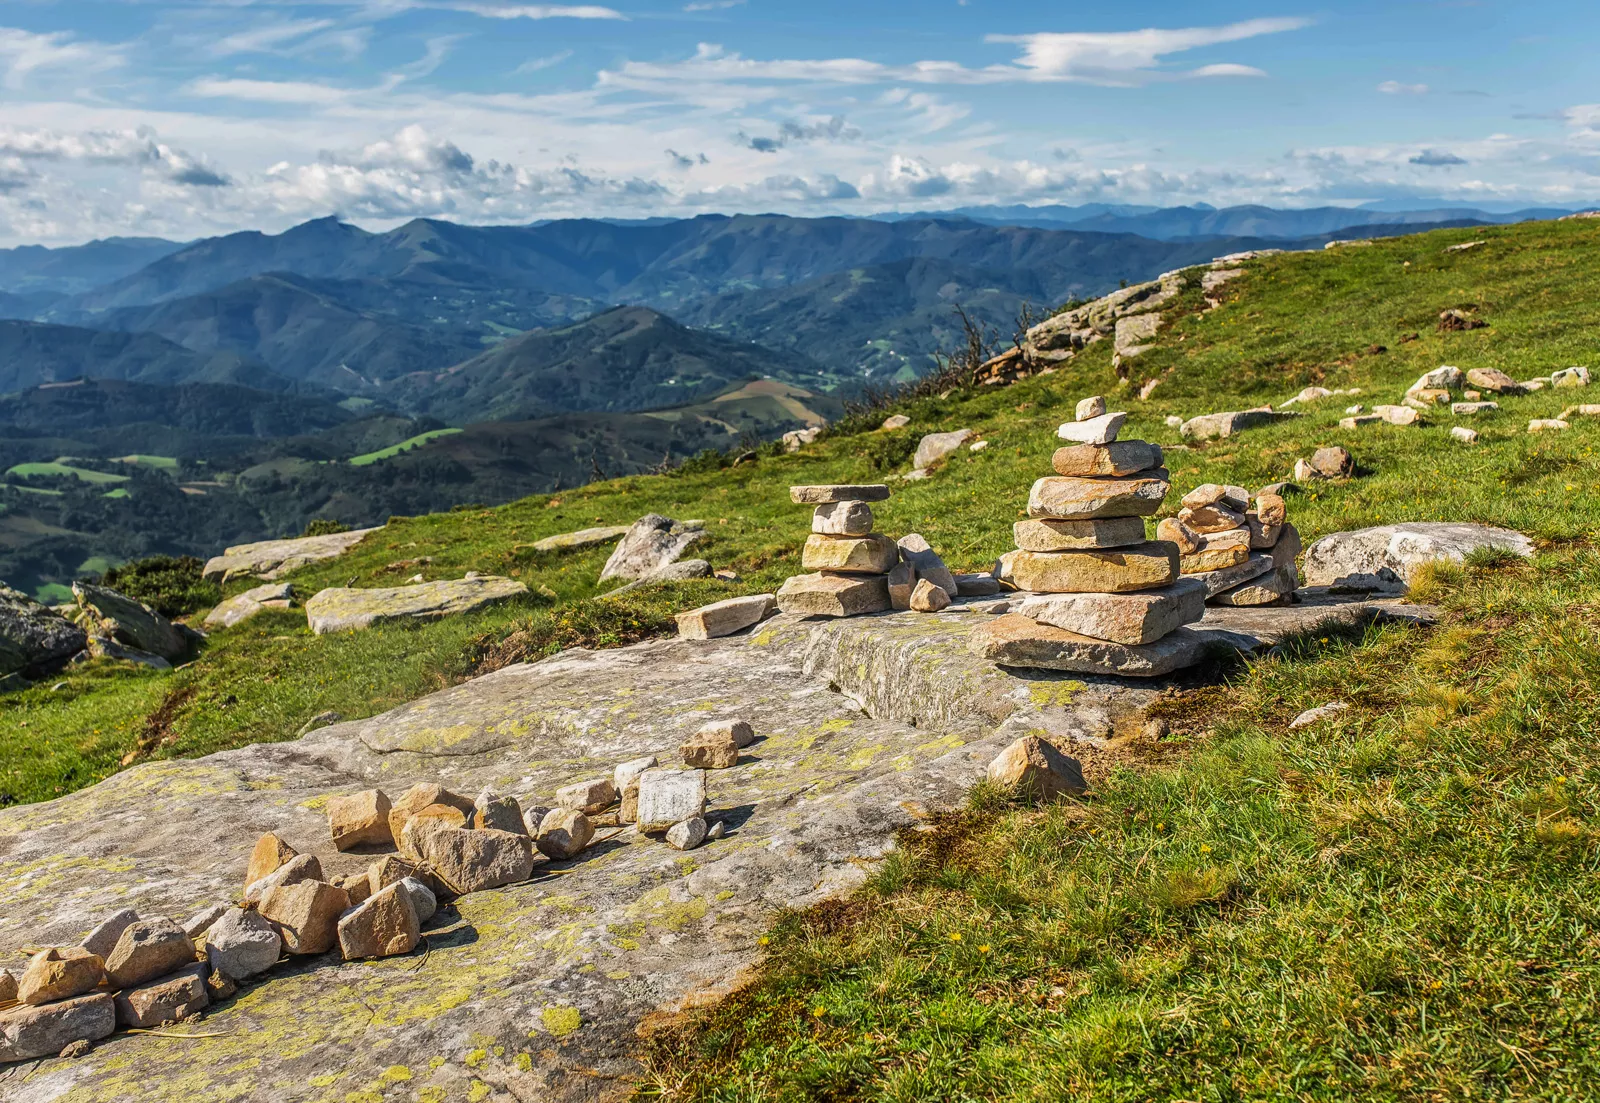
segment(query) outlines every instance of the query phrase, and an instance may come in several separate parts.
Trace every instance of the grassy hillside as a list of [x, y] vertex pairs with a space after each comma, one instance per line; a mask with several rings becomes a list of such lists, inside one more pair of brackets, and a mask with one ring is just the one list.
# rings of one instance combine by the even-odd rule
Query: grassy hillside
[[[39, 800], [107, 776], [124, 757], [186, 755], [292, 735], [318, 711], [364, 716], [487, 668], [572, 645], [609, 646], [666, 629], [670, 611], [731, 593], [769, 590], [796, 570], [808, 514], [786, 500], [789, 483], [878, 479], [903, 469], [920, 433], [971, 426], [991, 445], [901, 489], [878, 511], [884, 532], [922, 531], [956, 568], [984, 566], [1008, 546], [1031, 480], [1048, 471], [1054, 427], [1083, 395], [1104, 391], [1132, 413], [1126, 433], [1162, 443], [1179, 490], [1207, 481], [1267, 483], [1320, 444], [1343, 443], [1357, 455], [1363, 477], [1290, 498], [1291, 515], [1306, 537], [1387, 521], [1461, 519], [1508, 525], [1534, 535], [1541, 553], [1531, 565], [1484, 560], [1425, 577], [1417, 595], [1444, 607], [1439, 629], [1382, 628], [1308, 639], [1235, 673], [1227, 685], [1175, 694], [1163, 709], [1166, 728], [1129, 747], [1129, 762], [1084, 802], [1037, 811], [983, 791], [880, 869], [861, 898], [781, 922], [751, 988], [657, 1042], [652, 1091], [671, 1098], [1580, 1099], [1600, 1092], [1595, 993], [1600, 984], [1594, 817], [1600, 812], [1600, 554], [1600, 419], [1576, 419], [1565, 433], [1527, 435], [1527, 421], [1600, 396], [1594, 388], [1503, 399], [1471, 449], [1450, 441], [1448, 413], [1420, 427], [1337, 428], [1347, 397], [1312, 403], [1298, 419], [1187, 449], [1163, 418], [1282, 401], [1307, 383], [1363, 388], [1361, 403], [1396, 401], [1411, 379], [1438, 365], [1501, 367], [1520, 379], [1593, 360], [1600, 343], [1600, 225], [1575, 221], [1456, 231], [1253, 262], [1210, 313], [1196, 292], [1173, 306], [1156, 348], [1120, 383], [1104, 343], [1049, 377], [906, 403], [910, 429], [834, 434], [796, 454], [608, 482], [494, 508], [395, 520], [344, 558], [296, 574], [303, 589], [493, 571], [524, 579], [534, 592], [523, 605], [422, 628], [313, 638], [295, 613], [277, 613], [215, 636], [200, 661], [167, 675], [94, 665], [4, 700], [0, 799]], [[533, 540], [588, 525], [625, 523], [648, 511], [705, 519], [711, 538], [696, 551], [742, 578], [663, 587], [614, 604], [590, 600], [607, 549], [541, 555]], [[1336, 698], [1353, 706], [1334, 722], [1289, 733], [1295, 713]], [[1436, 331], [1439, 310], [1471, 306], [1490, 327], [1461, 334]], [[1131, 396], [1147, 377], [1163, 380], [1145, 402]], [[1460, 254], [1444, 247], [1478, 237], [1489, 244]]]

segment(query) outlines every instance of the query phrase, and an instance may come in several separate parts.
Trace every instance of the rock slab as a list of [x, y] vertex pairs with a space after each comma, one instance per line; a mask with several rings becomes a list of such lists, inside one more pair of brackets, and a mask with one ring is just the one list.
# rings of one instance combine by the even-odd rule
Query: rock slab
[[313, 632], [320, 635], [336, 632], [364, 630], [379, 624], [400, 621], [429, 621], [471, 612], [527, 594], [527, 588], [522, 582], [491, 576], [470, 579], [443, 580], [393, 588], [329, 588], [316, 593], [306, 604], [307, 619]]
[[1332, 586], [1379, 591], [1395, 589], [1395, 584], [1382, 571], [1408, 584], [1425, 564], [1437, 561], [1460, 562], [1479, 548], [1496, 548], [1530, 559], [1535, 551], [1531, 539], [1513, 530], [1478, 524], [1447, 522], [1410, 522], [1331, 534], [1316, 541], [1306, 552], [1303, 573], [1306, 586]]

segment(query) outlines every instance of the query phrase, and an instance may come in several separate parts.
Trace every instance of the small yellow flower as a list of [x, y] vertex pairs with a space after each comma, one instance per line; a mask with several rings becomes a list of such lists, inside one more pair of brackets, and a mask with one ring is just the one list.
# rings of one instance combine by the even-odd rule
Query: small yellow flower
[[958, 943], [962, 941], [962, 934], [959, 932], [952, 932], [948, 937], [951, 942]]
[[757, 941], [759, 946], [766, 946], [771, 942], [768, 936], [760, 936]]
[[1213, 849], [1207, 844], [1201, 844], [1200, 849], [1201, 854], [1209, 854]]
[[828, 1010], [823, 1006], [819, 1005], [812, 1009], [813, 1016], [819, 1019], [825, 1016]]
[[1557, 783], [1564, 783], [1567, 781], [1567, 777], [1565, 775], [1561, 775], [1556, 778]]
[[1165, 825], [1164, 821], [1160, 822], [1156, 825], [1156, 830], [1159, 832], [1163, 832], [1165, 829]]
[[991, 946], [988, 944], [980, 944], [977, 949], [981, 954], [988, 954], [991, 950]]
[[1443, 984], [1442, 980], [1436, 980], [1432, 983], [1431, 988], [1436, 990], [1442, 988]]

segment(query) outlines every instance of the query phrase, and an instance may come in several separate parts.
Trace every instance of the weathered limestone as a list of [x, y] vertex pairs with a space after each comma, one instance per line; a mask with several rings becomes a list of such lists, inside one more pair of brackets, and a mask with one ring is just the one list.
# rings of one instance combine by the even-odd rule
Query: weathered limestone
[[1026, 736], [1013, 742], [989, 763], [986, 771], [989, 782], [1014, 789], [1036, 800], [1047, 801], [1063, 796], [1077, 796], [1088, 790], [1078, 760], [1063, 754], [1052, 744], [1035, 736]]
[[290, 582], [267, 583], [223, 601], [209, 612], [203, 622], [207, 629], [231, 627], [255, 616], [269, 608], [287, 609], [291, 607], [295, 589]]
[[1078, 421], [1063, 423], [1058, 428], [1057, 435], [1061, 439], [1087, 445], [1103, 445], [1115, 441], [1127, 417], [1125, 412], [1113, 412]]
[[1425, 373], [1408, 388], [1407, 394], [1430, 390], [1460, 391], [1464, 387], [1465, 377], [1459, 368], [1447, 365]]
[[884, 576], [855, 575], [815, 574], [790, 576], [776, 594], [779, 609], [787, 613], [841, 617], [888, 611], [891, 606], [888, 587]]
[[796, 486], [790, 487], [791, 499], [795, 504], [811, 504], [816, 505], [851, 501], [874, 502], [888, 500], [889, 488], [884, 484], [852, 485], [836, 484]]
[[631, 526], [619, 525], [586, 528], [572, 532], [554, 535], [534, 542], [532, 546], [534, 550], [541, 552], [550, 552], [581, 549], [600, 545], [617, 539], [627, 534]]
[[1180, 557], [1180, 569], [1185, 576], [1230, 567], [1242, 562], [1250, 556], [1251, 542], [1250, 530], [1246, 527], [1205, 534], [1200, 537], [1199, 545], [1195, 551]]
[[1052, 467], [1058, 475], [1083, 477], [1126, 476], [1161, 467], [1163, 460], [1162, 452], [1158, 446], [1143, 441], [1131, 440], [1127, 441], [1114, 441], [1104, 444], [1082, 444], [1058, 448], [1052, 456]]
[[288, 885], [277, 885], [264, 895], [257, 909], [261, 916], [274, 924], [279, 933], [286, 951], [292, 955], [322, 954], [337, 945], [337, 923], [341, 914], [351, 906], [348, 895], [342, 888], [317, 880], [307, 880]]
[[704, 813], [706, 800], [705, 773], [700, 770], [680, 770], [652, 769], [644, 772], [639, 779], [640, 788], [637, 815], [638, 829], [642, 832], [664, 832], [674, 824]]
[[1482, 413], [1500, 410], [1499, 403], [1492, 401], [1477, 401], [1475, 402], [1457, 402], [1451, 404], [1451, 413], [1456, 416], [1472, 416]]
[[897, 414], [886, 417], [880, 427], [883, 430], [895, 430], [909, 425], [911, 420], [909, 416], [904, 414]]
[[22, 1006], [0, 1014], [0, 1063], [56, 1056], [69, 1044], [82, 1040], [93, 1042], [111, 1035], [116, 1030], [116, 1012], [112, 996], [107, 993], [97, 993], [38, 1006]]
[[1287, 503], [1281, 495], [1263, 490], [1256, 495], [1256, 513], [1262, 526], [1273, 528], [1281, 527], [1287, 520]]
[[848, 500], [839, 502], [824, 503], [817, 506], [813, 512], [812, 533], [834, 536], [865, 536], [873, 531], [874, 518], [869, 502]]
[[1075, 406], [1075, 421], [1087, 421], [1106, 414], [1108, 409], [1104, 396], [1092, 396], [1081, 400]]
[[363, 589], [331, 588], [320, 591], [306, 602], [308, 623], [315, 634], [363, 630], [380, 624], [399, 621], [415, 622], [435, 620], [476, 611], [527, 594], [527, 587], [518, 581], [490, 576], [481, 576], [473, 579], [440, 580], [399, 587]]
[[1208, 600], [1217, 594], [1273, 570], [1275, 566], [1272, 556], [1266, 553], [1253, 553], [1246, 560], [1233, 566], [1188, 576], [1200, 582], [1206, 588]]
[[1515, 531], [1477, 524], [1442, 522], [1411, 522], [1332, 534], [1315, 542], [1305, 553], [1304, 572], [1305, 585], [1381, 591], [1392, 590], [1410, 582], [1425, 563], [1439, 561], [1460, 562], [1477, 548], [1496, 548], [1530, 559], [1534, 553], [1533, 544], [1527, 537]]
[[206, 981], [207, 965], [193, 963], [169, 975], [139, 986], [125, 989], [114, 997], [118, 1025], [125, 1028], [156, 1028], [166, 1023], [179, 1021], [206, 1008], [210, 1002]]
[[[657, 755], [649, 755], [616, 765], [613, 776], [614, 787], [621, 796], [622, 810], [619, 814], [619, 822], [633, 822], [633, 816], [630, 812], [629, 789], [632, 788], [632, 804], [636, 809], [638, 777], [646, 770], [659, 766]], [[750, 738], [753, 740], [753, 731]]]
[[235, 577], [253, 575], [272, 580], [308, 564], [340, 556], [360, 542], [377, 528], [370, 528], [317, 536], [259, 542], [228, 547], [223, 554], [209, 559], [203, 569], [203, 577], [209, 580], [225, 580]]
[[809, 571], [825, 571], [849, 574], [885, 575], [899, 560], [900, 552], [894, 541], [883, 535], [874, 533], [863, 537], [833, 537], [813, 533], [806, 541], [802, 554], [802, 567]]
[[1088, 478], [1049, 476], [1036, 480], [1030, 493], [1028, 510], [1030, 517], [1075, 520], [1149, 516], [1158, 510], [1170, 486], [1166, 469], [1156, 469], [1145, 474], [1118, 478]]
[[685, 765], [699, 769], [726, 769], [738, 764], [739, 746], [730, 729], [707, 725], [680, 746], [680, 752]]
[[22, 592], [0, 584], [0, 677], [30, 669], [51, 667], [82, 651], [87, 643], [87, 635], [82, 628]]
[[550, 811], [540, 823], [535, 844], [541, 853], [554, 860], [566, 860], [574, 857], [586, 847], [593, 838], [594, 831], [590, 819], [579, 810], [557, 808]]
[[181, 924], [183, 931], [193, 940], [199, 940], [229, 909], [228, 905], [222, 904], [216, 904], [205, 908], [191, 916]]
[[998, 665], [1089, 673], [1109, 673], [1135, 677], [1157, 677], [1194, 664], [1203, 654], [1205, 639], [1186, 628], [1179, 628], [1154, 643], [1134, 646], [1097, 639], [1038, 623], [1018, 613], [987, 618], [973, 633], [970, 646], [974, 654]]
[[232, 908], [207, 931], [206, 954], [212, 968], [237, 981], [245, 980], [272, 967], [281, 955], [283, 943], [276, 927], [256, 911]]
[[1416, 424], [1420, 421], [1419, 411], [1415, 408], [1403, 405], [1378, 405], [1373, 407], [1373, 414], [1380, 418], [1386, 423], [1399, 426], [1404, 426]]
[[604, 811], [617, 801], [617, 793], [613, 781], [607, 777], [575, 783], [558, 789], [555, 796], [557, 807], [581, 811], [588, 815], [594, 815]]
[[1270, 407], [1244, 411], [1215, 413], [1192, 418], [1184, 422], [1180, 429], [1181, 436], [1187, 440], [1203, 441], [1228, 438], [1241, 431], [1295, 415], [1273, 411]]
[[1478, 433], [1474, 430], [1461, 426], [1453, 426], [1450, 432], [1452, 439], [1464, 444], [1476, 444], [1478, 439]]
[[1029, 596], [1013, 609], [1023, 617], [1079, 635], [1123, 644], [1138, 645], [1153, 643], [1184, 625], [1198, 622], [1204, 617], [1206, 594], [1204, 584], [1184, 577], [1166, 587], [1119, 594], [1037, 594]]
[[1235, 514], [1241, 514], [1249, 509], [1250, 493], [1243, 487], [1219, 484], [1203, 484], [1182, 496], [1181, 503], [1184, 508], [1195, 510], [1219, 504]]
[[910, 608], [916, 612], [931, 613], [942, 611], [951, 604], [952, 596], [940, 587], [935, 585], [927, 579], [920, 579], [910, 598]]
[[389, 798], [381, 790], [369, 789], [357, 793], [340, 795], [330, 799], [327, 806], [329, 827], [333, 843], [338, 850], [344, 851], [366, 846], [391, 846], [394, 841], [389, 824], [391, 806]]
[[1568, 422], [1558, 419], [1531, 419], [1528, 424], [1527, 432], [1532, 433], [1566, 430], [1570, 427]]
[[99, 956], [79, 947], [48, 948], [33, 955], [17, 984], [17, 999], [24, 1004], [35, 1005], [71, 998], [94, 990], [105, 977], [104, 962]]
[[1052, 553], [1019, 552], [1012, 564], [1013, 577], [1019, 589], [1041, 593], [1091, 593], [1114, 594], [1168, 585], [1179, 577], [1179, 554], [1175, 545], [1159, 541], [1153, 541], [1129, 548]]
[[421, 941], [421, 923], [410, 890], [404, 882], [398, 882], [383, 889], [341, 917], [337, 925], [338, 942], [343, 959], [347, 961], [394, 956], [411, 952]]
[[[725, 719], [707, 722], [699, 730], [699, 734], [703, 736], [731, 739], [740, 750], [756, 741], [753, 726], [746, 721]], [[653, 756], [645, 768], [657, 765]]]
[[1267, 524], [1262, 521], [1257, 510], [1246, 514], [1246, 523], [1248, 535], [1248, 547], [1253, 550], [1268, 549], [1276, 546], [1284, 530], [1284, 524]]
[[125, 929], [105, 962], [106, 977], [113, 988], [130, 987], [173, 971], [195, 960], [196, 953], [193, 941], [171, 919], [159, 918], [135, 922]]
[[975, 435], [970, 428], [950, 432], [927, 434], [920, 441], [913, 456], [913, 466], [917, 469], [926, 469], [955, 452]]

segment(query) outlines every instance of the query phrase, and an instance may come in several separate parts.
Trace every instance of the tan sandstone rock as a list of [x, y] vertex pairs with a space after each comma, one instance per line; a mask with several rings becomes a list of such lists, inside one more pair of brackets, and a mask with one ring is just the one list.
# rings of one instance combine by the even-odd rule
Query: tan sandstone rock
[[474, 801], [475, 810], [471, 825], [478, 830], [499, 830], [526, 835], [523, 812], [515, 797], [500, 794], [485, 788]]
[[1180, 568], [1183, 574], [1188, 575], [1212, 571], [1235, 565], [1246, 560], [1250, 556], [1251, 534], [1247, 527], [1202, 535], [1197, 549], [1193, 552], [1182, 556], [1180, 560]]
[[1219, 503], [1235, 513], [1243, 513], [1248, 509], [1250, 496], [1247, 490], [1241, 487], [1221, 484], [1202, 484], [1184, 495], [1181, 500], [1182, 506], [1191, 509], [1197, 509]]
[[1276, 604], [1295, 591], [1297, 587], [1297, 575], [1292, 563], [1273, 570], [1241, 585], [1217, 594], [1209, 599], [1210, 604], [1232, 607], [1246, 607]]
[[910, 601], [910, 610], [926, 613], [940, 612], [951, 604], [951, 595], [927, 579], [920, 579], [912, 594]]
[[123, 931], [105, 964], [108, 981], [113, 988], [131, 987], [174, 971], [195, 961], [196, 950], [193, 942], [175, 922], [165, 918], [138, 921]]
[[288, 953], [295, 955], [321, 954], [337, 945], [337, 924], [341, 914], [351, 906], [348, 895], [343, 889], [322, 881], [308, 880], [289, 885], [274, 886], [263, 898], [257, 909], [261, 916], [274, 924]]
[[1264, 491], [1256, 496], [1256, 512], [1263, 526], [1281, 526], [1287, 521], [1287, 503], [1281, 495]]
[[409, 953], [421, 941], [421, 922], [407, 885], [396, 883], [388, 886], [342, 916], [337, 923], [337, 935], [342, 958], [347, 961], [394, 956]]
[[646, 833], [665, 831], [674, 824], [704, 813], [706, 801], [705, 771], [653, 769], [644, 772], [639, 778], [640, 788], [637, 815], [638, 830]]
[[32, 956], [17, 985], [16, 999], [26, 1005], [37, 1005], [71, 998], [94, 990], [105, 977], [104, 961], [97, 955], [79, 947], [63, 947], [42, 950]]
[[812, 533], [839, 536], [865, 536], [873, 531], [874, 519], [870, 504], [860, 501], [844, 501], [818, 505], [813, 512]]
[[1132, 440], [1113, 442], [1101, 445], [1083, 444], [1058, 448], [1052, 458], [1052, 467], [1058, 475], [1078, 477], [1114, 477], [1125, 476], [1160, 467], [1163, 459], [1160, 448], [1145, 441]]
[[1243, 511], [1235, 511], [1220, 502], [1198, 508], [1182, 508], [1177, 518], [1201, 536], [1241, 528], [1245, 525], [1245, 517]]
[[175, 1022], [201, 1011], [211, 1003], [206, 979], [210, 968], [204, 963], [193, 963], [169, 975], [136, 987], [124, 989], [115, 996], [116, 1015], [119, 1026], [126, 1028], [155, 1028], [169, 1022]]
[[328, 801], [327, 808], [330, 831], [335, 847], [342, 852], [363, 846], [391, 846], [394, 841], [389, 825], [391, 806], [389, 798], [380, 790], [370, 789], [355, 793], [335, 796]]
[[754, 625], [777, 611], [776, 595], [772, 594], [759, 594], [728, 599], [675, 615], [679, 637], [684, 639], [707, 640], [729, 636]]
[[1063, 754], [1051, 744], [1035, 736], [1026, 736], [1010, 744], [987, 767], [987, 777], [992, 783], [1014, 789], [1037, 800], [1050, 800], [1064, 795], [1075, 796], [1084, 793], [1087, 787], [1078, 761]]
[[95, 993], [67, 1000], [36, 1006], [24, 1005], [0, 1014], [0, 1064], [56, 1056], [69, 1044], [79, 1041], [95, 1041], [110, 1035], [116, 1030], [116, 1013], [112, 996], [108, 993]]
[[465, 828], [469, 822], [468, 815], [455, 806], [436, 804], [420, 810], [408, 818], [400, 836], [396, 841], [400, 856], [410, 862], [419, 864], [426, 861], [427, 839], [436, 832]]
[[1031, 517], [1076, 520], [1100, 518], [1147, 516], [1156, 513], [1170, 488], [1169, 477], [1165, 469], [1155, 469], [1141, 475], [1113, 478], [1044, 477], [1035, 482], [1030, 492], [1028, 511]]
[[899, 549], [893, 540], [883, 534], [872, 534], [862, 537], [842, 537], [824, 536], [815, 533], [808, 537], [802, 552], [802, 567], [809, 571], [825, 571], [852, 574], [885, 574], [901, 559]]
[[730, 731], [703, 728], [679, 747], [685, 766], [701, 769], [723, 769], [730, 768], [737, 764], [740, 747]]
[[882, 576], [853, 576], [816, 573], [791, 576], [777, 592], [779, 609], [786, 613], [840, 617], [882, 612], [890, 610], [890, 599], [886, 579]]
[[290, 884], [306, 880], [321, 880], [323, 876], [320, 861], [313, 855], [297, 855], [273, 872], [247, 886], [244, 897], [246, 904], [257, 904], [268, 890], [280, 884]]
[[594, 815], [604, 811], [616, 801], [617, 795], [614, 783], [611, 778], [601, 778], [572, 784], [556, 790], [556, 803], [558, 807], [582, 811], [588, 815]]
[[473, 814], [473, 803], [464, 796], [453, 793], [437, 783], [420, 783], [412, 786], [390, 803], [389, 824], [391, 836], [398, 846], [405, 826], [410, 817], [425, 808], [436, 805], [443, 805], [453, 807], [461, 811], [464, 817]]
[[1018, 552], [1012, 564], [1013, 576], [1018, 589], [1046, 593], [1119, 593], [1168, 585], [1179, 576], [1179, 554], [1175, 545], [1162, 541], [1152, 541], [1130, 548], [1052, 553]]
[[527, 835], [501, 831], [460, 829], [437, 832], [427, 838], [427, 858], [433, 875], [447, 890], [461, 895], [526, 880], [532, 873], [535, 863], [532, 840]]
[[1500, 394], [1522, 394], [1523, 386], [1506, 373], [1497, 369], [1474, 368], [1466, 372], [1466, 380], [1477, 390]]
[[295, 857], [298, 852], [275, 834], [268, 832], [259, 838], [252, 852], [248, 865], [244, 884], [247, 887], [272, 873]]
[[1092, 638], [1036, 622], [1017, 613], [991, 617], [973, 631], [968, 647], [973, 654], [1003, 666], [1157, 678], [1200, 661], [1204, 650], [1204, 637], [1187, 628], [1179, 628], [1149, 645], [1128, 645]]
[[1200, 582], [1185, 578], [1163, 588], [1123, 594], [1061, 594], [1033, 595], [1011, 608], [1022, 616], [1046, 625], [1091, 638], [1132, 645], [1151, 644], [1182, 626], [1200, 621], [1205, 613], [1206, 590]]
[[593, 827], [587, 816], [578, 810], [557, 808], [550, 811], [541, 822], [536, 841], [537, 847], [541, 853], [554, 860], [566, 860], [574, 857], [588, 846], [594, 835]]
[[795, 504], [811, 504], [816, 505], [849, 501], [874, 502], [888, 500], [889, 488], [884, 484], [853, 485], [841, 484], [825, 485], [803, 485], [790, 487], [791, 499]]
[[1142, 516], [1112, 518], [1079, 520], [1030, 519], [1014, 522], [1013, 531], [1015, 542], [1020, 550], [1046, 552], [1122, 547], [1143, 543], [1146, 537]]
[[1157, 539], [1175, 544], [1183, 556], [1199, 550], [1202, 536], [1186, 523], [1176, 518], [1165, 518], [1158, 523], [1156, 531]]

